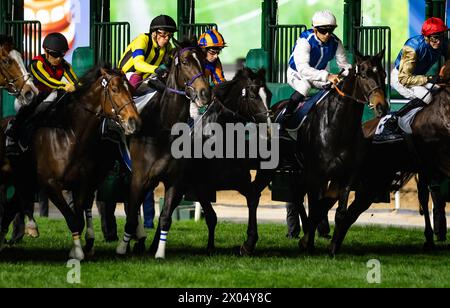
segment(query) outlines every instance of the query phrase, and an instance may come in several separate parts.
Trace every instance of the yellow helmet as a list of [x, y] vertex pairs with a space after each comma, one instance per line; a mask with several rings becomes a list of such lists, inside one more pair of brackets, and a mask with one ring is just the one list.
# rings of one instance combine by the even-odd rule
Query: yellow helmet
[[222, 35], [215, 29], [211, 29], [201, 35], [199, 39], [198, 44], [201, 48], [214, 48], [214, 47], [218, 48], [222, 48], [226, 47], [226, 44]]

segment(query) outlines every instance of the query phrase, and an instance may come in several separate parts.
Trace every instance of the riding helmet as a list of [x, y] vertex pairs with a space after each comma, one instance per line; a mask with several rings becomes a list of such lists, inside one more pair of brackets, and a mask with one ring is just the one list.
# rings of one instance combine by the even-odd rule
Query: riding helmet
[[443, 20], [439, 18], [433, 17], [431, 17], [425, 21], [422, 27], [422, 34], [425, 36], [430, 36], [434, 34], [441, 33], [447, 30], [448, 29]]
[[198, 44], [201, 48], [222, 48], [226, 47], [226, 44], [222, 35], [215, 29], [211, 29], [201, 35], [199, 39]]
[[68, 42], [64, 35], [60, 33], [49, 33], [44, 40], [43, 44], [43, 48], [46, 49], [53, 51], [59, 52], [64, 54], [65, 53], [69, 50], [69, 47]]
[[337, 27], [337, 23], [335, 15], [330, 11], [328, 10], [317, 11], [313, 16], [312, 21], [312, 25], [314, 28], [328, 26]]
[[151, 21], [150, 28], [150, 33], [155, 31], [158, 30], [162, 30], [173, 33], [177, 31], [177, 27], [176, 23], [173, 18], [167, 15], [159, 15]]

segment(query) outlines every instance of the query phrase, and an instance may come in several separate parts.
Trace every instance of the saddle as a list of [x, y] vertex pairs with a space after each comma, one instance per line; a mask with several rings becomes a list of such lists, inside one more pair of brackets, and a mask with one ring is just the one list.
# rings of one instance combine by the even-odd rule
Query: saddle
[[297, 140], [297, 133], [300, 128], [304, 122], [307, 116], [315, 106], [323, 100], [330, 92], [330, 90], [320, 90], [317, 94], [303, 102], [299, 104], [297, 108], [294, 112], [292, 117], [288, 120], [284, 122], [284, 116], [286, 108], [279, 114], [275, 121], [277, 123], [281, 123], [285, 122], [284, 125], [285, 129], [288, 134], [293, 140]]

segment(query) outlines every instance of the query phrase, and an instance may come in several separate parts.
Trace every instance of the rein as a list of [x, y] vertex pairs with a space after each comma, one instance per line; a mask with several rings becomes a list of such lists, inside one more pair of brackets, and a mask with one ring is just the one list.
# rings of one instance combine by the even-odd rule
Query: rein
[[[20, 96], [20, 94], [22, 91], [26, 83], [30, 80], [31, 76], [31, 74], [30, 73], [24, 74], [15, 78], [10, 75], [8, 71], [5, 67], [1, 60], [0, 63], [0, 68], [2, 69], [2, 73], [4, 76], [5, 80], [8, 84], [5, 86], [0, 86], [0, 89], [6, 89], [9, 95], [16, 97]], [[15, 82], [19, 80], [23, 78], [23, 83], [20, 89], [19, 89], [15, 86]]]
[[[369, 102], [369, 98], [373, 92], [381, 88], [380, 86], [376, 86], [376, 87], [370, 89], [369, 94], [364, 94], [364, 96], [365, 100], [362, 100], [356, 97], [354, 93], [356, 92], [356, 86], [353, 91], [353, 95], [349, 95], [344, 92], [343, 90], [339, 88], [339, 83], [333, 83], [331, 87], [335, 89], [339, 96], [343, 97], [344, 98], [348, 98], [358, 103], [365, 104], [368, 102]], [[358, 78], [358, 72], [356, 75], [356, 78]], [[356, 84], [358, 83], [357, 81]]]
[[[196, 80], [204, 75], [202, 69], [199, 73], [192, 77], [189, 81], [185, 82], [185, 91], [174, 88], [166, 87], [166, 90], [171, 93], [183, 96], [185, 96], [191, 101], [195, 101], [196, 97], [191, 97], [188, 92], [188, 90], [193, 90], [192, 86], [193, 84]], [[175, 63], [176, 68], [179, 64], [179, 59], [182, 54], [187, 51], [194, 49], [194, 47], [189, 47], [181, 50], [176, 54], [178, 55], [174, 58]], [[196, 91], [191, 91], [194, 92]]]

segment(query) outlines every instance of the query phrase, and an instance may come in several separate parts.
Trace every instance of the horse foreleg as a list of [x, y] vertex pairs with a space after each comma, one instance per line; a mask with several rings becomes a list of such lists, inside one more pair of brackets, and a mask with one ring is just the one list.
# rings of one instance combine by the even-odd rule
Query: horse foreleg
[[39, 232], [37, 223], [34, 218], [34, 202], [30, 202], [32, 203], [27, 204], [24, 209], [24, 213], [28, 219], [28, 220], [25, 226], [25, 234], [31, 237], [32, 238], [38, 238], [39, 236]]
[[434, 249], [435, 247], [434, 239], [434, 235], [431, 223], [430, 214], [428, 204], [424, 206], [422, 206], [422, 207], [425, 223], [425, 228], [424, 233], [426, 241], [424, 244], [424, 249], [428, 250], [430, 249]]
[[445, 210], [446, 203], [440, 191], [440, 186], [438, 190], [432, 189], [431, 194], [434, 206], [433, 211], [433, 220], [435, 234], [437, 235], [437, 239], [440, 243], [446, 241], [447, 227], [446, 215]]
[[125, 255], [129, 249], [130, 242], [133, 237], [138, 229], [139, 221], [139, 210], [140, 206], [144, 200], [144, 193], [149, 190], [149, 186], [146, 182], [145, 178], [144, 173], [140, 173], [139, 177], [134, 174], [133, 175], [132, 181], [130, 189], [130, 196], [127, 208], [126, 209], [126, 217], [125, 232], [122, 240], [120, 240], [116, 249], [116, 253], [120, 255]]
[[0, 238], [0, 252], [5, 248], [7, 243], [6, 239], [7, 233], [8, 235], [9, 226], [14, 219], [20, 206], [18, 203], [20, 202], [19, 197], [18, 199], [15, 195], [14, 198], [10, 201], [4, 204], [2, 220], [1, 219]]
[[181, 190], [176, 186], [171, 186], [167, 188], [166, 187], [164, 208], [159, 219], [159, 226], [158, 228], [160, 231], [158, 248], [154, 258], [159, 259], [165, 259], [165, 252], [167, 241], [169, 231], [171, 226], [172, 220], [172, 215], [176, 207], [178, 206], [182, 199], [182, 195]]
[[367, 196], [366, 193], [361, 192], [361, 193], [356, 192], [355, 199], [349, 207], [344, 216], [338, 217], [336, 223], [332, 240], [329, 248], [331, 257], [335, 255], [340, 248], [345, 237], [350, 227], [354, 224], [361, 214], [369, 208], [372, 202], [372, 197]]
[[205, 219], [208, 229], [208, 239], [207, 252], [212, 253], [215, 249], [215, 230], [217, 223], [217, 217], [216, 213], [213, 208], [211, 203], [204, 193], [202, 188], [195, 190], [195, 193], [201, 205], [205, 215]]
[[73, 242], [73, 246], [69, 254], [70, 258], [82, 261], [85, 257], [81, 244], [81, 240], [80, 238], [82, 231], [81, 224], [85, 222], [81, 210], [81, 217], [83, 218], [83, 222], [80, 222], [80, 216], [75, 213], [67, 202], [63, 194], [62, 190], [54, 187], [48, 187], [47, 190], [47, 194], [52, 202], [57, 207], [64, 217], [69, 228], [72, 233]]

